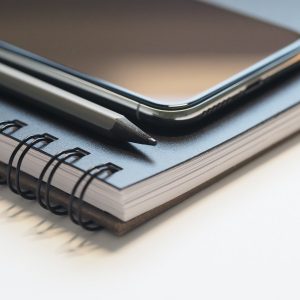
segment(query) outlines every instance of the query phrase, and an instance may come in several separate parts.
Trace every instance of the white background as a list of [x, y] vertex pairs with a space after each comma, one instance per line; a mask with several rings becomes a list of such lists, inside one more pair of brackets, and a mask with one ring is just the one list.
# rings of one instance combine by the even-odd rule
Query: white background
[[[26, 201], [10, 193], [6, 187], [0, 187], [0, 299], [61, 299], [65, 297], [76, 299], [182, 299], [300, 299], [300, 158], [300, 135], [297, 135], [229, 176], [122, 238], [115, 237], [106, 231], [95, 233], [85, 232], [66, 219], [51, 215], [34, 203]], [[300, 20], [299, 5], [294, 1], [284, 1], [279, 8], [271, 1], [248, 1], [250, 9], [256, 5], [260, 9], [252, 9], [257, 13], [278, 19], [282, 15], [281, 23], [288, 22], [283, 16], [290, 16], [290, 25], [294, 26]], [[234, 4], [242, 6], [243, 1], [230, 1]]]

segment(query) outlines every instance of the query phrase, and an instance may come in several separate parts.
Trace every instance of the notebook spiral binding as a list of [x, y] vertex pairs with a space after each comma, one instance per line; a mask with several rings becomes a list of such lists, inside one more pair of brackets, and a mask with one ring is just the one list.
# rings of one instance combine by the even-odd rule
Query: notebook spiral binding
[[[8, 121], [0, 123], [0, 134], [7, 132], [11, 134], [12, 133], [26, 125], [26, 124], [17, 120], [12, 120], [14, 121]], [[7, 182], [6, 177], [0, 177], [0, 184], [6, 184]]]
[[[119, 170], [113, 165], [100, 165], [86, 171], [79, 179], [72, 190], [69, 204], [68, 209], [70, 219], [76, 224], [80, 225], [87, 230], [92, 231], [98, 230], [102, 227], [92, 221], [83, 221], [82, 210], [84, 196], [89, 186], [95, 178], [108, 171], [108, 176], [115, 172]], [[76, 201], [75, 195], [80, 185], [89, 175], [90, 177], [86, 182], [84, 186], [81, 191], [80, 195], [77, 201], [77, 209], [75, 213], [74, 209], [74, 204]]]
[[[114, 173], [122, 169], [112, 164], [102, 164], [94, 167], [83, 173], [74, 186], [70, 195], [70, 199], [68, 207], [61, 205], [55, 204], [51, 202], [51, 195], [52, 181], [56, 172], [62, 164], [67, 163], [71, 165], [90, 153], [78, 147], [65, 150], [51, 157], [51, 158], [43, 168], [37, 181], [35, 190], [28, 190], [21, 187], [20, 180], [22, 163], [27, 153], [33, 148], [38, 149], [42, 149], [51, 143], [59, 139], [47, 133], [29, 136], [19, 142], [10, 156], [5, 177], [0, 177], [0, 184], [7, 184], [11, 191], [28, 200], [32, 200], [36, 199], [39, 204], [44, 208], [57, 215], [68, 215], [73, 222], [87, 230], [94, 231], [104, 228], [92, 220], [86, 220], [83, 215], [82, 210], [84, 202], [85, 193], [93, 180], [102, 176], [100, 180], [104, 180]], [[0, 134], [11, 135], [25, 126], [28, 125], [18, 120], [13, 120], [0, 123]], [[47, 172], [50, 172], [46, 180], [44, 179]], [[44, 188], [44, 195], [42, 198], [42, 188]], [[81, 187], [78, 198], [76, 195]], [[15, 171], [14, 179], [12, 175]], [[17, 158], [17, 153], [20, 156]]]
[[[52, 157], [43, 169], [39, 177], [37, 185], [36, 194], [36, 198], [41, 206], [46, 209], [47, 209], [53, 213], [59, 215], [66, 215], [68, 212], [63, 206], [59, 205], [52, 205], [50, 199], [50, 195], [51, 183], [55, 173], [62, 164], [71, 160], [71, 163], [73, 163], [80, 159], [88, 153], [78, 147], [73, 149], [66, 150]], [[41, 190], [44, 177], [46, 173], [50, 168], [53, 163], [55, 163], [55, 165], [52, 169], [46, 182], [45, 195], [45, 199], [42, 199], [41, 194]]]

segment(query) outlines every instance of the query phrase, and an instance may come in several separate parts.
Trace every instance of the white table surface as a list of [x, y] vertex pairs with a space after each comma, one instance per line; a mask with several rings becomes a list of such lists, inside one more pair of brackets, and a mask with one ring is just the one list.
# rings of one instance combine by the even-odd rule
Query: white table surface
[[[0, 187], [0, 267], [1, 299], [74, 299], [161, 299], [300, 299], [300, 293], [300, 158], [300, 134], [291, 139], [183, 203], [122, 238], [115, 237], [106, 231], [98, 233], [85, 232], [65, 218], [58, 217], [46, 212], [35, 203], [26, 201], [8, 191], [7, 187]], [[264, 1], [265, 6], [259, 4], [258, 13], [278, 20], [281, 11], [286, 15], [291, 15], [290, 26], [295, 28], [297, 22], [300, 30], [300, 19], [296, 1], [282, 1], [281, 10], [275, 7], [272, 13], [266, 6], [274, 6], [273, 1]], [[247, 1], [253, 5], [263, 1]], [[240, 5], [239, 1], [232, 1], [233, 4]]]

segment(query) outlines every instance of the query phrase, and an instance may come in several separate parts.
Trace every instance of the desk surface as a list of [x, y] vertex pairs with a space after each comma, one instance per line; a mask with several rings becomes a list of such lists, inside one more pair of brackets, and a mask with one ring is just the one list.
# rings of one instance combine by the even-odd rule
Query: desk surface
[[[0, 187], [0, 277], [2, 298], [17, 299], [53, 299], [57, 296], [83, 300], [94, 296], [104, 299], [290, 299], [299, 299], [300, 241], [300, 203], [299, 198], [300, 134], [291, 139], [183, 203], [122, 238], [115, 237], [107, 232], [93, 233], [85, 232], [66, 219], [49, 214], [34, 203], [28, 202], [10, 193], [6, 187]], [[284, 1], [292, 16], [300, 5], [296, 1]], [[270, 19], [272, 14], [278, 18], [279, 14], [271, 1], [264, 1], [273, 5], [273, 10], [264, 8]], [[288, 16], [287, 10], [283, 10], [282, 15]], [[291, 24], [294, 28], [295, 19], [291, 18]], [[263, 15], [263, 6], [258, 12]]]

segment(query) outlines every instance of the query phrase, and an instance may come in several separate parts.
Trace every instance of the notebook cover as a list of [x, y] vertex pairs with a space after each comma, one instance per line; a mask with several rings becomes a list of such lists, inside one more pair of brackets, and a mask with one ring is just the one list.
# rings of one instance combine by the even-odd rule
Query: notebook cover
[[[23, 121], [29, 125], [16, 132], [13, 136], [16, 140], [21, 140], [28, 136], [40, 133], [47, 132], [59, 139], [47, 146], [43, 151], [52, 156], [64, 150], [75, 147], [79, 147], [91, 153], [75, 163], [75, 167], [84, 172], [96, 164], [111, 163], [122, 169], [106, 179], [107, 183], [118, 189], [122, 189], [155, 175], [177, 165], [213, 148], [269, 119], [287, 109], [300, 103], [300, 72], [295, 72], [290, 76], [283, 78], [279, 81], [274, 82], [267, 87], [244, 97], [244, 104], [231, 106], [224, 114], [217, 114], [209, 120], [199, 125], [199, 129], [191, 128], [191, 132], [179, 135], [170, 133], [169, 136], [152, 133], [159, 143], [156, 147], [132, 144], [119, 144], [108, 140], [100, 136], [95, 136], [78, 127], [73, 123], [68, 123], [58, 117], [48, 115], [45, 111], [22, 104], [19, 98], [4, 94], [0, 99], [1, 110], [0, 115], [0, 122], [16, 119]], [[85, 213], [115, 233], [121, 235], [181, 201], [200, 188], [198, 188], [126, 222], [120, 220], [90, 205], [85, 205]], [[54, 194], [58, 202], [64, 203], [70, 198], [63, 192], [56, 189]], [[22, 175], [21, 182], [25, 186], [34, 187], [34, 180], [28, 176]], [[0, 172], [4, 173], [5, 169], [4, 164], [0, 163]]]

